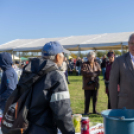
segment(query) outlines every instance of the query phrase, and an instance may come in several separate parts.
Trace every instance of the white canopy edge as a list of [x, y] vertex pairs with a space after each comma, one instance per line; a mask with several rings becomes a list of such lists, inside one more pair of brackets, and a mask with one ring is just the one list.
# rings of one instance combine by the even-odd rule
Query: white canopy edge
[[129, 36], [134, 32], [124, 32], [122, 33], [112, 33], [98, 34], [82, 36], [75, 36], [56, 38], [50, 38], [32, 39], [17, 39], [7, 43], [0, 45], [0, 51], [21, 51], [21, 52], [25, 51], [36, 52], [41, 51], [42, 48], [45, 44], [46, 43], [50, 41], [57, 41], [61, 43], [61, 46], [62, 44], [64, 48], [70, 51], [77, 51], [82, 50], [80, 51], [89, 50], [107, 50], [111, 49], [116, 50], [120, 50], [121, 48], [121, 43], [123, 46], [123, 48], [127, 48], [128, 40]]

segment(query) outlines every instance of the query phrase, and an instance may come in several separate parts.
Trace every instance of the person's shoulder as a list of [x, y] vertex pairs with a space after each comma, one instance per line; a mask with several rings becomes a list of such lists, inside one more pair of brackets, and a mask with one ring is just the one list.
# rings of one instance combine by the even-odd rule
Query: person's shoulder
[[83, 62], [82, 65], [88, 65], [90, 63], [88, 62]]
[[5, 74], [5, 78], [18, 78], [17, 72], [13, 69], [9, 70], [6, 70], [4, 76]]
[[96, 61], [95, 60], [95, 65], [98, 66], [100, 66], [100, 64]]
[[129, 54], [129, 52], [126, 53], [120, 56], [115, 58], [116, 61], [120, 61], [126, 58]]
[[14, 74], [13, 73], [16, 71], [12, 68], [9, 69], [5, 71], [5, 75], [9, 76], [10, 74], [10, 76]]
[[97, 62], [95, 62], [95, 66], [99, 69], [100, 68], [100, 64]]
[[83, 67], [81, 68], [87, 68], [89, 64], [89, 62], [85, 62], [84, 63], [83, 62], [81, 66]]
[[59, 70], [55, 70], [55, 71], [50, 72], [50, 77], [48, 77], [52, 83], [59, 83], [64, 85], [66, 82], [65, 76], [63, 72]]
[[50, 74], [50, 79], [52, 79], [56, 81], [61, 80], [59, 79], [63, 79], [64, 75], [65, 74], [61, 71], [59, 70], [56, 70], [52, 71], [48, 74]]

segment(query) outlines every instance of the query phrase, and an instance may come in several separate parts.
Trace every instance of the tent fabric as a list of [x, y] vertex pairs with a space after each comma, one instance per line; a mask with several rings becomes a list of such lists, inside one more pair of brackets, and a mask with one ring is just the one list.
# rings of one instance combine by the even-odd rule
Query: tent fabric
[[108, 50], [110, 49], [119, 50], [121, 49], [121, 45], [123, 45], [124, 50], [125, 49], [127, 48], [127, 44], [129, 37], [133, 32], [125, 32], [121, 33], [112, 33], [98, 34], [82, 36], [75, 36], [56, 38], [50, 38], [32, 39], [17, 39], [12, 41], [5, 44], [0, 45], [0, 51], [30, 51], [32, 52], [37, 51], [35, 52], [41, 51], [41, 50], [45, 43], [49, 42], [50, 41], [57, 41], [61, 43], [61, 46], [62, 44], [64, 48], [70, 51], [74, 51], [95, 50]]
[[19, 57], [12, 54], [12, 59], [17, 60], [21, 59]]
[[12, 41], [11, 41], [4, 44], [0, 45], [0, 51], [13, 51], [14, 48], [15, 50], [15, 48], [24, 46], [24, 45], [34, 41], [35, 40], [37, 39], [17, 39]]

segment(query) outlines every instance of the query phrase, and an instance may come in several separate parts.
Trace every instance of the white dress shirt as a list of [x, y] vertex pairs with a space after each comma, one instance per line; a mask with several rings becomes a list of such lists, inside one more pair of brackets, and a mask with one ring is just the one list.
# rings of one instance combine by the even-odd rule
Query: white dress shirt
[[134, 57], [130, 52], [130, 56], [132, 61], [133, 67], [134, 65]]

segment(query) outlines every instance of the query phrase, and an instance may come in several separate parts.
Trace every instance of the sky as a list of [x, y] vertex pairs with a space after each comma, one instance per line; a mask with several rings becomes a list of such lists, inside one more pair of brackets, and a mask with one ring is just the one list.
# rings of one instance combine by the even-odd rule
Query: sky
[[2, 44], [15, 39], [29, 39], [42, 38], [65, 37], [70, 36], [85, 35], [105, 33], [129, 32], [134, 31], [134, 0], [0, 0], [0, 44]]

